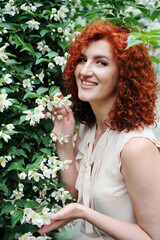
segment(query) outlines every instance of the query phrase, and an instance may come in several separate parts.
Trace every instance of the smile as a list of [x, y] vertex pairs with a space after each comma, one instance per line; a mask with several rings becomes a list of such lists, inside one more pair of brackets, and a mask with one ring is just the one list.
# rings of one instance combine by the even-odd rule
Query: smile
[[96, 86], [98, 84], [96, 83], [85, 81], [82, 80], [82, 84], [86, 86]]

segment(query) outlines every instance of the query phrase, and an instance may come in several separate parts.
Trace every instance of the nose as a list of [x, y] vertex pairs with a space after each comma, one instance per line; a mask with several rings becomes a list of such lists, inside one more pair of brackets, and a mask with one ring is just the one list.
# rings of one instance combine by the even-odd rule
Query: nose
[[91, 63], [87, 61], [88, 62], [85, 62], [82, 64], [80, 72], [81, 76], [85, 77], [89, 77], [93, 75], [93, 71]]

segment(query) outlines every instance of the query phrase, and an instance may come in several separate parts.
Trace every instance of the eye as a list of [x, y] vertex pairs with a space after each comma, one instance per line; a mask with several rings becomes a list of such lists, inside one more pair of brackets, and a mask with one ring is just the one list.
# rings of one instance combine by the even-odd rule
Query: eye
[[107, 63], [105, 61], [99, 60], [98, 59], [97, 64], [103, 66], [107, 66]]
[[77, 60], [78, 63], [82, 63], [87, 61], [85, 58], [81, 57]]

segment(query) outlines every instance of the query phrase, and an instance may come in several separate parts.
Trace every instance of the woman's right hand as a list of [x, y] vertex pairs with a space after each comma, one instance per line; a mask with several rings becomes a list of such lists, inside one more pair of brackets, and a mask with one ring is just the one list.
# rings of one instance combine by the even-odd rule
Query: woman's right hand
[[54, 122], [54, 127], [52, 131], [55, 134], [59, 134], [63, 136], [65, 136], [69, 135], [69, 138], [72, 138], [74, 134], [75, 124], [75, 120], [73, 114], [73, 113], [70, 107], [63, 105], [62, 108], [55, 109], [57, 114], [61, 114], [62, 115], [62, 119], [60, 121], [56, 116], [55, 118], [53, 122]]

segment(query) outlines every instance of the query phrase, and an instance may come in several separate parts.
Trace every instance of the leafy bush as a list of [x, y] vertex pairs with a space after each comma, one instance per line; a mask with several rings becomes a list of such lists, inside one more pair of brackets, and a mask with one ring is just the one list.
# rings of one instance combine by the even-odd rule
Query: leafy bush
[[[0, 61], [1, 65], [0, 74], [0, 147], [1, 151], [0, 156], [0, 226], [2, 239], [6, 240], [19, 239], [55, 239], [54, 232], [39, 238], [36, 232], [38, 227], [49, 223], [48, 217], [50, 213], [58, 211], [63, 205], [75, 200], [72, 200], [69, 192], [64, 189], [65, 183], [59, 183], [59, 171], [69, 167], [70, 160], [59, 162], [54, 142], [56, 137], [63, 143], [67, 140], [67, 136], [57, 136], [50, 134], [53, 127], [53, 123], [49, 111], [53, 107], [60, 106], [64, 104], [70, 105], [69, 95], [60, 100], [58, 93], [59, 89], [65, 94], [61, 75], [66, 61], [67, 53], [66, 53], [70, 40], [74, 41], [74, 37], [78, 34], [78, 30], [87, 23], [95, 18], [99, 18], [106, 19], [114, 23], [120, 23], [135, 30], [135, 33], [130, 34], [128, 45], [130, 47], [140, 42], [152, 44], [153, 48], [158, 48], [160, 41], [160, 6], [158, 1], [145, 1], [141, 2], [133, 0], [128, 1], [118, 0], [103, 0], [80, 0], [72, 1], [68, 0], [64, 1], [60, 0], [51, 1], [47, 0], [40, 1], [18, 0], [8, 0], [6, 1], [0, 0]], [[151, 58], [159, 65], [159, 60], [155, 55]], [[45, 121], [44, 110], [48, 111], [48, 119]], [[68, 228], [72, 227], [74, 223], [67, 225]], [[62, 118], [56, 112], [55, 117]], [[31, 220], [33, 224], [29, 224]]]

